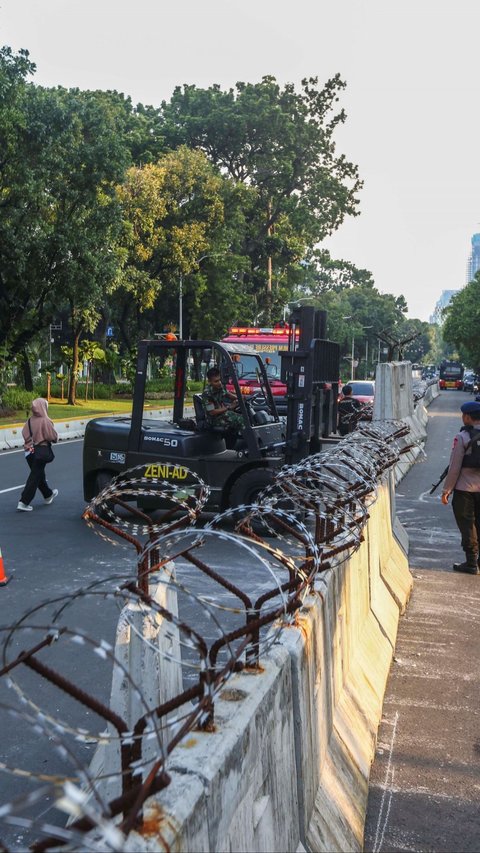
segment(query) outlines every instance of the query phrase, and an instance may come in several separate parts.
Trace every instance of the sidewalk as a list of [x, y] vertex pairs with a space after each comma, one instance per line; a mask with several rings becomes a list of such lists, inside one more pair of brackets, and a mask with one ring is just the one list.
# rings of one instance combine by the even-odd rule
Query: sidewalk
[[396, 651], [386, 692], [375, 760], [372, 767], [365, 836], [365, 851], [480, 851], [480, 577], [458, 574], [452, 571], [452, 561], [463, 558], [451, 508], [443, 507], [437, 498], [429, 498], [427, 490], [436, 477], [432, 474], [448, 460], [448, 449], [459, 424], [458, 409], [464, 397], [448, 397], [448, 392], [432, 404], [429, 421], [427, 452], [434, 462], [415, 466], [398, 488], [397, 507], [411, 539], [410, 564], [414, 579], [414, 588], [407, 612], [400, 622]]

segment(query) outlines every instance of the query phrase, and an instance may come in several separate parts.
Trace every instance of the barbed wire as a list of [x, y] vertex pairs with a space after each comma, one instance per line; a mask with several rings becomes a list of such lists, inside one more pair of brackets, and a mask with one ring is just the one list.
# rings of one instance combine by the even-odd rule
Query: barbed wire
[[[168, 785], [169, 756], [190, 731], [215, 728], [215, 700], [233, 673], [247, 669], [260, 671], [262, 660], [285, 627], [295, 623], [297, 613], [322, 572], [331, 571], [360, 547], [379, 480], [400, 458], [408, 429], [403, 422], [362, 421], [357, 430], [335, 445], [294, 465], [282, 467], [252, 505], [233, 507], [205, 521], [199, 519], [208, 504], [209, 488], [196, 473], [182, 467], [182, 481], [175, 485], [159, 476], [162, 466], [138, 466], [119, 475], [87, 506], [83, 515], [87, 525], [108, 542], [135, 550], [130, 569], [99, 579], [85, 587], [35, 605], [9, 626], [0, 627], [2, 642], [0, 677], [11, 690], [16, 704], [0, 703], [0, 714], [14, 720], [27, 742], [41, 736], [59, 760], [49, 773], [33, 759], [27, 767], [4, 761], [0, 771], [37, 789], [23, 791], [0, 808], [0, 820], [27, 832], [35, 850], [123, 850], [130, 831], [141, 826], [145, 800]], [[146, 511], [150, 505], [157, 507], [150, 516]]]

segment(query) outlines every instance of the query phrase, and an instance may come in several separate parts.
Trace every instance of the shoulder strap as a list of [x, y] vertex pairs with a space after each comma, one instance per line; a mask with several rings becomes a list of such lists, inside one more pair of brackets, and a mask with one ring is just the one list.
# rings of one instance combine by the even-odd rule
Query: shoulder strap
[[33, 437], [33, 435], [30, 422], [30, 418], [29, 417], [27, 422], [30, 435], [30, 437], [34, 438]]
[[478, 432], [478, 434], [473, 436], [465, 448], [465, 452], [472, 447], [472, 445], [480, 439], [480, 432]]

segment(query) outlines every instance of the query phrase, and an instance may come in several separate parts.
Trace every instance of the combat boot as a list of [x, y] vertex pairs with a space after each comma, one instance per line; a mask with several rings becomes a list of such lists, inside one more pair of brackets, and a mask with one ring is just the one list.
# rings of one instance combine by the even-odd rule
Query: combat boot
[[453, 563], [453, 570], [459, 572], [466, 573], [474, 575], [480, 574], [480, 569], [477, 563], [477, 555], [470, 553], [466, 553], [466, 560], [462, 563]]

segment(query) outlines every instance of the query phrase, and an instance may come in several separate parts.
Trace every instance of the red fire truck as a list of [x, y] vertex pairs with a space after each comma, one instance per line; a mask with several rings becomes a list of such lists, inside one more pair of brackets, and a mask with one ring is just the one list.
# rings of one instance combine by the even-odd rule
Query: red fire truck
[[[227, 336], [222, 339], [224, 343], [243, 344], [248, 346], [260, 355], [266, 366], [269, 382], [279, 415], [286, 414], [287, 407], [286, 398], [286, 386], [281, 380], [281, 365], [280, 350], [288, 350], [289, 330], [288, 324], [280, 324], [270, 328], [261, 328], [240, 326], [230, 328]], [[237, 360], [239, 384], [243, 394], [248, 395], [257, 393], [260, 387], [258, 377], [249, 372], [248, 358], [243, 364], [240, 355]], [[298, 339], [299, 331], [295, 330]]]

